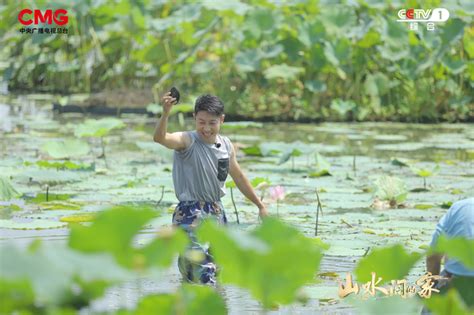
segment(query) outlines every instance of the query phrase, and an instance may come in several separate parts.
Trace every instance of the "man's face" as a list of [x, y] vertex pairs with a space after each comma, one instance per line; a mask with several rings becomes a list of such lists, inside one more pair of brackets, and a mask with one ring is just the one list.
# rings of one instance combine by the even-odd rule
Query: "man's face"
[[196, 114], [194, 114], [196, 125], [196, 130], [205, 141], [210, 143], [214, 143], [217, 135], [219, 133], [221, 124], [224, 122], [224, 115], [218, 116], [211, 114], [205, 111], [200, 111]]

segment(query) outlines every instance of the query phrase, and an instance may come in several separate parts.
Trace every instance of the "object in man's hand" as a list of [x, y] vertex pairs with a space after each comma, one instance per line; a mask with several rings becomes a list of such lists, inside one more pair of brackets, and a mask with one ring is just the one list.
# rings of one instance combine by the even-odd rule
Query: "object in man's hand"
[[175, 98], [176, 100], [176, 104], [178, 103], [180, 98], [180, 94], [178, 90], [176, 89], [178, 88], [173, 87], [170, 89], [170, 93], [171, 97]]

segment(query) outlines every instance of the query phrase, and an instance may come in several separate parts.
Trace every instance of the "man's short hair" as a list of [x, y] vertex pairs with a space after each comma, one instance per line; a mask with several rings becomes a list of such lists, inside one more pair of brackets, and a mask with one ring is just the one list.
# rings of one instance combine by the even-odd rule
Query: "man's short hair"
[[217, 96], [206, 94], [198, 97], [195, 102], [195, 106], [194, 111], [196, 115], [199, 111], [205, 111], [209, 113], [217, 116], [221, 116], [224, 112], [224, 104]]

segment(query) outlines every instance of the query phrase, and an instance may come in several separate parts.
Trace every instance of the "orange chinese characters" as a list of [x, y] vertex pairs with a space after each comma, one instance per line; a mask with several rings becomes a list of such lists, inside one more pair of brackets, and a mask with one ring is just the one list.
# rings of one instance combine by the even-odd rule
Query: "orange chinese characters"
[[363, 298], [367, 298], [369, 296], [367, 295], [374, 296], [375, 296], [375, 291], [377, 290], [383, 293], [383, 294], [388, 295], [388, 290], [385, 288], [376, 286], [382, 281], [382, 277], [378, 277], [377, 281], [375, 281], [376, 274], [375, 272], [371, 272], [371, 280], [367, 282], [367, 283], [363, 285], [364, 293]]
[[403, 298], [407, 298], [407, 297], [415, 294], [416, 292], [416, 286], [414, 286], [408, 285], [406, 278], [402, 280], [391, 280], [391, 284], [392, 284], [389, 290], [389, 295], [391, 296], [395, 295], [399, 295]]
[[340, 283], [339, 281], [339, 287], [338, 294], [340, 298], [343, 298], [352, 293], [357, 294], [358, 294], [359, 290], [359, 287], [357, 283], [354, 284], [352, 281], [352, 276], [350, 273], [346, 273], [346, 282], [344, 286], [341, 281]]
[[437, 281], [443, 279], [447, 279], [447, 278], [437, 275], [432, 275], [431, 271], [422, 276], [416, 281], [416, 285], [417, 285], [421, 287], [421, 289], [418, 293], [420, 297], [425, 298], [430, 298], [431, 296], [432, 291], [439, 293], [439, 290], [432, 287], [436, 284], [433, 280]]

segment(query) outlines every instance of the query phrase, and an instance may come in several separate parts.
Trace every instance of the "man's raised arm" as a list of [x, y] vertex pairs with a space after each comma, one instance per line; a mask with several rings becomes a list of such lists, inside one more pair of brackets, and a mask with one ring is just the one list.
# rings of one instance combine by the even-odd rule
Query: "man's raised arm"
[[159, 143], [170, 149], [177, 150], [185, 149], [189, 145], [190, 141], [189, 137], [183, 132], [167, 133], [167, 123], [170, 111], [172, 106], [176, 103], [176, 99], [171, 97], [169, 92], [162, 98], [163, 104], [163, 111], [161, 117], [158, 122], [156, 126], [154, 135], [153, 140], [158, 143]]

